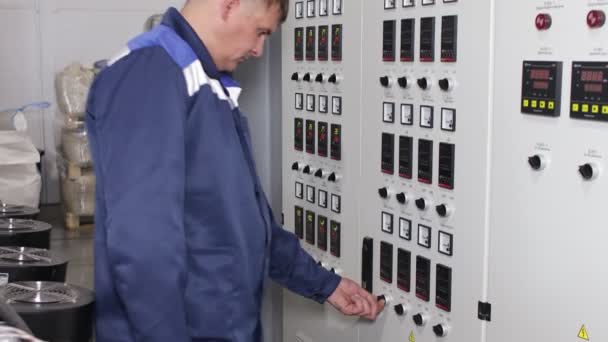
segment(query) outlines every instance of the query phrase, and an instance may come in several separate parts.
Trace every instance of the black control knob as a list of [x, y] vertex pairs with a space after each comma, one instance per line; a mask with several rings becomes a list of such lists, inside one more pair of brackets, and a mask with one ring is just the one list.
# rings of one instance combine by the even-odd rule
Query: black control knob
[[315, 177], [322, 178], [323, 178], [323, 171], [322, 169], [318, 169], [315, 173]]
[[448, 207], [444, 204], [441, 204], [436, 206], [436, 210], [437, 214], [441, 217], [447, 217], [449, 213]]
[[299, 81], [300, 76], [298, 72], [294, 72], [291, 77], [291, 80], [294, 81]]
[[339, 78], [336, 74], [332, 74], [332, 76], [331, 74], [328, 80], [328, 82], [334, 84], [338, 84], [339, 82]]
[[405, 194], [406, 193], [402, 192], [396, 195], [396, 197], [397, 201], [402, 204], [406, 204], [407, 199]]
[[420, 313], [416, 314], [417, 315], [412, 316], [412, 318], [414, 322], [417, 326], [423, 326], [426, 322], [426, 320], [424, 316]]
[[528, 159], [528, 163], [532, 169], [536, 170], [540, 170], [542, 166], [542, 160], [540, 156], [538, 155], [533, 155], [535, 156], [530, 156]]
[[310, 82], [311, 82], [311, 75], [310, 73], [306, 73], [303, 77], [303, 81]]
[[381, 198], [387, 199], [389, 194], [388, 189], [385, 187], [378, 189], [378, 192]]
[[335, 173], [336, 172], [332, 172], [328, 177], [328, 181], [332, 182], [336, 182], [338, 177], [337, 176]]
[[403, 304], [398, 304], [394, 306], [395, 313], [399, 316], [403, 316], [405, 312], [405, 308], [404, 308]]
[[380, 84], [384, 87], [390, 87], [391, 85], [391, 80], [389, 76], [383, 76], [379, 78]]
[[303, 173], [307, 174], [311, 174], [312, 170], [311, 172], [311, 167], [307, 165], [307, 166], [304, 167], [303, 172]]
[[590, 163], [587, 163], [580, 166], [579, 167], [579, 172], [583, 179], [587, 180], [591, 180], [597, 177], [598, 172], [597, 168], [594, 164]]
[[424, 78], [419, 78], [417, 81], [418, 86], [423, 90], [427, 90], [428, 88], [428, 81], [426, 77], [422, 77]]
[[319, 73], [319, 75], [318, 73], [315, 79], [316, 82], [320, 83], [324, 83], [325, 81], [325, 77], [323, 73]]
[[451, 89], [451, 83], [449, 79], [448, 78], [444, 78], [438, 81], [440, 89], [444, 91], [447, 91]]
[[400, 87], [405, 89], [406, 88], [408, 87], [408, 80], [406, 76], [398, 78], [398, 83]]
[[438, 324], [434, 326], [433, 327], [433, 331], [437, 337], [445, 337], [447, 334], [447, 330], [442, 324]]
[[292, 170], [295, 171], [299, 171], [300, 169], [300, 164], [298, 162], [294, 162], [292, 165]]
[[415, 203], [416, 207], [421, 210], [426, 210], [427, 204], [427, 202], [425, 198], [420, 198], [415, 201]]

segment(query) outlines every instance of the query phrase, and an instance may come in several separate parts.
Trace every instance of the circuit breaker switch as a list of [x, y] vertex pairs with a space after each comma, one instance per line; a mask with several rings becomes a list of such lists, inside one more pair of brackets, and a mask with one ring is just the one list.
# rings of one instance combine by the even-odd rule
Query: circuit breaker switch
[[438, 324], [434, 326], [433, 327], [433, 331], [437, 337], [443, 337], [447, 336], [448, 330], [447, 326], [446, 326], [442, 324]]
[[417, 326], [424, 326], [426, 323], [428, 319], [426, 315], [422, 313], [419, 313], [412, 316], [412, 318], [414, 322]]

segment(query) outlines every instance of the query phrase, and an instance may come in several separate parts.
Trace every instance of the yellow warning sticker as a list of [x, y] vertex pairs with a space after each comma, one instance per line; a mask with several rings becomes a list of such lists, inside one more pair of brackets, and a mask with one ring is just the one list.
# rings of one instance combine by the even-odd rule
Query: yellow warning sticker
[[585, 325], [583, 325], [580, 330], [578, 334], [578, 337], [581, 339], [586, 340], [584, 341], [589, 341], [589, 337]]
[[415, 342], [415, 337], [413, 332], [412, 330], [409, 336], [409, 342]]

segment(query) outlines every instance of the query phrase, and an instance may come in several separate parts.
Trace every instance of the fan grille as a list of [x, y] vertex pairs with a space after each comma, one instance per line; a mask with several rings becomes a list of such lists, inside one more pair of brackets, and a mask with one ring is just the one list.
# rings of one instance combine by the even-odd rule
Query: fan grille
[[26, 247], [0, 247], [0, 260], [9, 262], [28, 263], [51, 263], [52, 259], [50, 254], [47, 250], [43, 249], [32, 248]]
[[75, 303], [78, 297], [77, 291], [69, 285], [61, 283], [43, 282], [18, 282], [7, 284], [3, 289], [3, 293], [8, 303], [48, 304], [61, 303]]

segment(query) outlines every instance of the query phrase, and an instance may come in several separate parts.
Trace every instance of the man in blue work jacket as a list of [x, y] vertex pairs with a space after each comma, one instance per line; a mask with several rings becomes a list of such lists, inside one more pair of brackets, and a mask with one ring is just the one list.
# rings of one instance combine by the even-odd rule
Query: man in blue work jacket
[[97, 78], [92, 87], [87, 106], [87, 122], [97, 179], [95, 250], [96, 326], [97, 342], [165, 341], [227, 341], [240, 342], [261, 341], [260, 315], [264, 280], [267, 276], [294, 292], [322, 303], [326, 300], [343, 313], [374, 319], [384, 306], [354, 282], [323, 269], [301, 248], [296, 237], [275, 223], [255, 170], [247, 122], [238, 109], [239, 87], [229, 74], [247, 58], [261, 56], [265, 39], [286, 17], [288, 0], [189, 0], [181, 12], [170, 8], [157, 28], [133, 39]]

